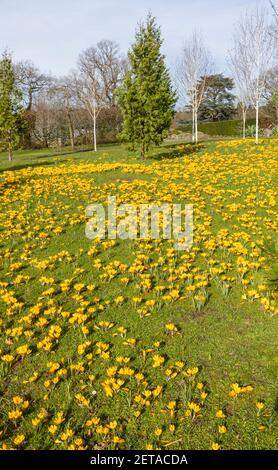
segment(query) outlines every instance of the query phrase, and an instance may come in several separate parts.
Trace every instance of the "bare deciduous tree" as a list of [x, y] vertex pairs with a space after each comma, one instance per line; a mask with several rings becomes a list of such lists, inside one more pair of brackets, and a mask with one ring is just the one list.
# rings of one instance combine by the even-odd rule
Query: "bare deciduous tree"
[[278, 9], [271, 0], [270, 2], [273, 13], [274, 21], [271, 29], [271, 33], [273, 34], [277, 42], [278, 40]]
[[127, 61], [119, 52], [119, 47], [115, 42], [108, 40], [102, 40], [95, 46], [90, 47], [81, 54], [79, 60], [83, 72], [87, 72], [94, 69], [94, 75], [98, 80], [102, 96], [107, 105], [115, 105], [115, 91], [122, 82], [127, 66]]
[[251, 104], [255, 108], [256, 116], [256, 144], [258, 144], [259, 130], [259, 110], [263, 97], [266, 85], [267, 73], [272, 62], [274, 53], [274, 48], [275, 40], [269, 33], [269, 26], [265, 12], [258, 10], [242, 17], [236, 28], [234, 39], [234, 48], [233, 53], [234, 61], [234, 65], [236, 69], [236, 75], [239, 79], [240, 85], [244, 91], [248, 93], [248, 98]]
[[277, 119], [278, 117], [278, 104], [275, 99], [276, 96], [278, 92], [278, 66], [274, 66], [268, 71], [266, 80], [266, 84], [264, 94], [264, 98], [266, 102], [267, 103], [274, 106], [275, 108]]
[[245, 65], [246, 64], [242, 63], [243, 57], [241, 53], [241, 48], [236, 36], [235, 35], [234, 43], [234, 47], [229, 53], [229, 60], [231, 69], [233, 73], [236, 86], [237, 92], [238, 103], [240, 107], [242, 116], [242, 136], [244, 140], [246, 137], [246, 121], [247, 111], [250, 105], [250, 95], [248, 89], [248, 82], [245, 75]]
[[177, 61], [176, 70], [176, 79], [180, 95], [185, 102], [189, 102], [192, 112], [192, 141], [196, 143], [198, 142], [198, 110], [202, 102], [206, 85], [206, 77], [211, 73], [211, 61], [209, 52], [205, 47], [201, 36], [195, 32], [191, 38], [183, 46], [181, 58]]
[[62, 132], [61, 131], [64, 124], [63, 119], [63, 115], [58, 105], [51, 94], [41, 92], [37, 98], [34, 104], [34, 108], [36, 116], [35, 123], [33, 130], [34, 137], [38, 143], [44, 147], [49, 147], [54, 145], [58, 145], [58, 141], [60, 141]]
[[51, 91], [56, 95], [56, 99], [61, 109], [64, 113], [68, 124], [68, 129], [72, 151], [75, 146], [75, 134], [73, 117], [74, 111], [76, 107], [76, 92], [74, 84], [74, 80], [72, 76], [67, 76], [56, 81]]
[[46, 75], [41, 73], [37, 67], [31, 62], [27, 60], [28, 61], [21, 61], [15, 64], [14, 65], [14, 69], [16, 81], [17, 84], [22, 93], [24, 104], [25, 112], [25, 116], [27, 125], [24, 132], [23, 140], [23, 144], [28, 147], [32, 146], [31, 145], [31, 136], [34, 130], [35, 116], [33, 109], [34, 101], [37, 96], [41, 92], [45, 90], [49, 87], [51, 82], [51, 78]]
[[98, 81], [96, 77], [95, 70], [91, 68], [87, 70], [83, 67], [83, 72], [79, 74], [75, 74], [74, 83], [75, 84], [76, 96], [79, 101], [85, 108], [89, 114], [92, 120], [93, 124], [93, 137], [94, 151], [97, 151], [97, 143], [96, 130], [97, 118], [101, 108], [102, 104], [102, 97], [101, 95]]
[[101, 109], [107, 107], [115, 106], [115, 91], [122, 81], [126, 67], [126, 62], [119, 53], [119, 49], [117, 44], [108, 40], [99, 41], [96, 46], [90, 47], [80, 54], [79, 59], [79, 66], [80, 74], [75, 81], [77, 94], [78, 98], [83, 104], [92, 118], [93, 126], [94, 150], [96, 151], [97, 147], [96, 136], [96, 130], [97, 118]]
[[22, 61], [15, 64], [14, 68], [15, 72], [16, 81], [23, 94], [24, 99], [26, 104], [26, 111], [30, 111], [32, 108], [34, 97], [37, 93], [44, 89], [49, 85], [50, 81], [50, 77], [46, 75], [41, 73], [37, 67], [35, 67], [33, 63], [29, 61]]

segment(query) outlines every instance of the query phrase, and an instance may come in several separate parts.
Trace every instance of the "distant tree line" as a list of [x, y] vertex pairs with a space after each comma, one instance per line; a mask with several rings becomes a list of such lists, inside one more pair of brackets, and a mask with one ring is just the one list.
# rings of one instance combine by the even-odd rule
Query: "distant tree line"
[[116, 42], [103, 40], [85, 50], [79, 55], [76, 68], [66, 76], [58, 78], [43, 73], [29, 60], [14, 63], [10, 54], [5, 50], [0, 61], [0, 146], [8, 150], [10, 159], [14, 147], [32, 148], [70, 145], [72, 149], [81, 144], [91, 145], [95, 151], [99, 142], [112, 142], [119, 138], [128, 142], [135, 148], [139, 148], [142, 158], [151, 145], [158, 145], [166, 135], [174, 115], [177, 102], [192, 114], [192, 141], [198, 142], [198, 121], [216, 121], [230, 119], [241, 110], [243, 126], [243, 137], [245, 137], [245, 123], [248, 110], [254, 109], [256, 120], [256, 142], [258, 141], [259, 113], [261, 107], [267, 105], [278, 115], [278, 74], [277, 57], [278, 23], [277, 8], [272, 4], [273, 20], [268, 22], [265, 14], [257, 9], [240, 20], [235, 28], [233, 48], [229, 52], [229, 62], [232, 78], [215, 72], [212, 58], [201, 35], [196, 33], [184, 42], [173, 76], [174, 87], [161, 50], [162, 41], [160, 29], [152, 15], [148, 16], [146, 22], [138, 27], [134, 42], [127, 55], [122, 54]]

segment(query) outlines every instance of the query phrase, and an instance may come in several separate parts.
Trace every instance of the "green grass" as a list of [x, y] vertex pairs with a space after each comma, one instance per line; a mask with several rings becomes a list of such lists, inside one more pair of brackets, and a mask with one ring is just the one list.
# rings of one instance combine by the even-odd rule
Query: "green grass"
[[[30, 449], [78, 448], [99, 449], [128, 448], [209, 449], [214, 441], [224, 449], [275, 449], [277, 434], [275, 424], [276, 397], [275, 392], [277, 364], [275, 348], [277, 322], [274, 313], [274, 287], [267, 274], [274, 257], [265, 246], [275, 239], [275, 218], [273, 201], [275, 197], [277, 141], [269, 143], [261, 142], [258, 148], [250, 141], [208, 142], [195, 146], [190, 144], [165, 146], [151, 151], [143, 164], [134, 153], [119, 145], [102, 145], [96, 154], [90, 150], [59, 155], [49, 150], [15, 152], [14, 162], [7, 162], [4, 154], [0, 154], [0, 192], [1, 196], [0, 237], [1, 262], [0, 269], [0, 310], [1, 314], [0, 357], [11, 354], [14, 361], [0, 363], [0, 438], [3, 446]], [[195, 243], [191, 253], [170, 253], [171, 242], [117, 241], [113, 244], [89, 241], [84, 235], [86, 205], [96, 201], [105, 202], [109, 194], [115, 194], [124, 202], [174, 201], [193, 202], [195, 213]], [[112, 397], [105, 395], [102, 383], [108, 378], [107, 369], [114, 366], [123, 367], [116, 359], [121, 356], [129, 358], [128, 366], [136, 373], [144, 373], [144, 379], [125, 376], [125, 382]], [[18, 394], [30, 403], [16, 423], [7, 414], [16, 407], [12, 400]], [[156, 388], [162, 385], [162, 394], [140, 406], [134, 397]], [[179, 299], [170, 301], [156, 295], [156, 286], [164, 285], [166, 294], [179, 290]], [[252, 389], [233, 398], [228, 395], [234, 382]], [[166, 372], [177, 360], [185, 363], [175, 378], [167, 378]], [[64, 411], [64, 420], [53, 435], [49, 430], [58, 411]], [[207, 300], [193, 302], [187, 286], [196, 285], [197, 294], [205, 294]], [[59, 372], [49, 373], [48, 363], [59, 363], [59, 370], [65, 370], [56, 384], [46, 382], [60, 376]], [[97, 342], [109, 343], [110, 357], [99, 356]], [[190, 401], [202, 407], [196, 416], [185, 416]], [[52, 338], [48, 329], [56, 325], [62, 329], [58, 338]], [[48, 351], [37, 347], [46, 338], [50, 338], [52, 348]], [[159, 368], [152, 368], [155, 353], [165, 359]], [[31, 354], [23, 355], [16, 352], [17, 348], [27, 343]], [[36, 428], [32, 421], [42, 409], [45, 417]], [[203, 401], [196, 386], [200, 381], [208, 395]], [[140, 258], [144, 262], [138, 273], [129, 271]], [[166, 333], [165, 326], [173, 322], [178, 330], [174, 334]], [[258, 299], [243, 300], [250, 290], [256, 290]], [[68, 291], [63, 293], [61, 283], [66, 279], [72, 279]], [[84, 423], [96, 416], [103, 428]], [[79, 354], [78, 347], [86, 341], [90, 342], [84, 354]], [[214, 416], [219, 408], [226, 412], [224, 421]], [[197, 366], [199, 371], [190, 378], [185, 370]], [[240, 272], [240, 256], [247, 264], [247, 272]], [[75, 434], [64, 441], [63, 433], [70, 428]], [[42, 285], [42, 276], [53, 279], [52, 285]], [[73, 372], [71, 365], [81, 363], [84, 370]], [[33, 383], [25, 383], [34, 372], [40, 374]], [[220, 435], [217, 427], [224, 423], [228, 432]], [[167, 405], [174, 400], [176, 404], [172, 417]], [[22, 445], [13, 440], [21, 433], [25, 436]], [[127, 338], [136, 338], [135, 346], [125, 345]], [[84, 285], [78, 297], [74, 286], [80, 283]], [[141, 297], [142, 303], [135, 307], [132, 297]], [[98, 324], [102, 321], [114, 323], [110, 329]], [[106, 426], [114, 419], [118, 422], [115, 430]], [[90, 401], [88, 405], [80, 402], [78, 393]], [[264, 402], [264, 409], [258, 413], [256, 402]], [[121, 443], [112, 443], [115, 435], [125, 440]], [[145, 302], [155, 298], [155, 305], [152, 309]], [[199, 276], [208, 283], [198, 288]], [[260, 301], [265, 298], [270, 302], [264, 309]], [[161, 437], [154, 434], [157, 427], [162, 429]], [[143, 287], [148, 275], [152, 285]], [[115, 303], [118, 296], [124, 296], [123, 303]], [[126, 277], [130, 280], [126, 286], [120, 280]], [[92, 293], [86, 288], [92, 284], [96, 286]], [[112, 265], [117, 259], [126, 266]], [[53, 285], [53, 294], [44, 292]], [[11, 295], [18, 300], [9, 305]], [[28, 276], [20, 282], [18, 276]], [[47, 325], [37, 324], [47, 319]], [[100, 258], [101, 268], [95, 267]], [[39, 303], [40, 310], [32, 311]]]
[[[125, 144], [100, 144], [96, 153], [92, 148], [80, 147], [73, 151], [68, 147], [58, 149], [54, 148], [34, 150], [15, 150], [12, 162], [8, 161], [6, 152], [0, 152], [0, 171], [9, 170], [19, 170], [28, 167], [50, 166], [74, 162], [93, 163], [91, 162], [104, 163], [117, 162], [138, 163], [140, 160], [137, 153], [129, 150]], [[171, 144], [167, 143], [158, 148], [153, 149], [148, 152], [148, 158], [145, 164], [159, 160], [167, 156], [171, 159], [184, 155], [184, 150], [177, 147], [177, 143]], [[186, 153], [193, 154], [202, 150], [204, 146], [200, 145], [196, 148], [188, 143], [186, 146]], [[213, 148], [214, 143], [206, 143]]]

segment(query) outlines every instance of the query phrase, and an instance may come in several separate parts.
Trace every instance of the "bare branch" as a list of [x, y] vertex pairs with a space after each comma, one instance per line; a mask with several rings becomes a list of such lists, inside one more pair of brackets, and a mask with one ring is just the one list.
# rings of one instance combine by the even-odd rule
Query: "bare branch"
[[189, 104], [192, 110], [192, 140], [196, 143], [198, 139], [197, 122], [198, 110], [202, 102], [206, 86], [206, 78], [210, 73], [212, 65], [210, 55], [207, 49], [205, 48], [202, 37], [198, 33], [194, 32], [193, 36], [184, 44], [181, 57], [177, 62], [175, 75], [179, 93], [185, 103], [189, 102]]
[[269, 26], [266, 14], [258, 9], [253, 12], [242, 17], [235, 29], [234, 42], [234, 47], [230, 54], [230, 59], [233, 69], [241, 101], [244, 108], [250, 104], [256, 109], [256, 143], [258, 143], [258, 130], [259, 108], [262, 102], [266, 86], [267, 77], [268, 71], [271, 66], [273, 60], [275, 48], [275, 40], [269, 33]]
[[15, 73], [16, 81], [23, 94], [26, 104], [26, 110], [30, 111], [32, 107], [35, 94], [48, 87], [51, 82], [51, 77], [41, 73], [37, 67], [35, 67], [33, 63], [29, 61], [22, 61], [15, 64], [14, 69]]

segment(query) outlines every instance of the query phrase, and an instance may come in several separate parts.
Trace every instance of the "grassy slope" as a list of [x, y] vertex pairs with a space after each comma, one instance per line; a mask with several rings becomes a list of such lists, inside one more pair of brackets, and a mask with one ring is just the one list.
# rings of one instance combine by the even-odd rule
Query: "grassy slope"
[[[210, 448], [212, 441], [220, 441], [224, 448], [275, 448], [275, 429], [271, 427], [275, 405], [275, 319], [270, 313], [264, 313], [256, 302], [244, 303], [240, 300], [242, 291], [235, 285], [228, 296], [222, 295], [212, 282], [209, 302], [199, 312], [186, 300], [164, 305], [160, 310], [143, 319], [133, 313], [130, 300], [119, 306], [113, 305], [113, 299], [122, 294], [128, 299], [138, 293], [132, 282], [124, 289], [116, 277], [108, 284], [99, 280], [98, 273], [91, 269], [92, 262], [87, 253], [90, 243], [83, 235], [84, 227], [83, 223], [74, 226], [66, 226], [62, 234], [49, 239], [45, 245], [35, 244], [31, 256], [45, 259], [61, 250], [67, 250], [74, 256], [74, 261], [63, 265], [56, 263], [54, 268], [40, 274], [55, 277], [55, 284], [71, 276], [73, 268], [82, 266], [86, 272], [78, 277], [78, 282], [97, 285], [96, 296], [112, 302], [111, 306], [93, 318], [109, 320], [128, 329], [128, 336], [138, 338], [141, 343], [139, 349], [127, 351], [119, 337], [114, 339], [106, 333], [92, 331], [88, 337], [94, 341], [99, 338], [114, 342], [113, 356], [131, 354], [132, 360], [130, 366], [138, 370], [142, 367], [142, 359], [139, 354], [140, 348], [152, 347], [154, 341], [162, 340], [162, 345], [158, 352], [172, 360], [185, 360], [188, 365], [197, 365], [201, 371], [199, 379], [204, 382], [209, 393], [204, 417], [195, 422], [182, 418], [177, 421], [177, 431], [173, 437], [165, 431], [166, 440], [174, 443], [167, 448]], [[14, 431], [7, 425], [6, 414], [12, 408], [10, 398], [22, 390], [22, 380], [30, 376], [35, 370], [44, 372], [43, 378], [23, 391], [32, 404], [30, 418], [34, 416], [43, 403], [46, 362], [63, 359], [70, 362], [72, 356], [77, 360], [76, 345], [85, 341], [80, 328], [65, 328], [54, 353], [33, 354], [11, 367], [12, 376], [5, 367], [1, 368], [3, 397], [0, 402], [4, 435], [3, 442], [10, 444], [15, 432], [24, 432], [28, 437], [27, 448], [55, 448], [54, 439], [47, 431], [47, 426], [42, 426], [35, 434], [28, 419]], [[91, 151], [51, 157], [46, 151], [19, 152], [12, 163], [5, 162], [5, 155], [0, 155], [0, 171], [18, 169], [26, 167], [58, 169], [61, 164], [98, 163], [116, 162], [138, 164], [137, 156], [120, 146], [101, 146], [96, 155]], [[76, 406], [73, 395], [79, 390], [79, 380], [70, 377], [53, 390], [45, 404], [50, 414], [62, 409], [71, 417], [67, 424], [80, 431], [80, 427], [87, 415], [87, 409]], [[164, 445], [153, 435], [156, 425], [165, 425], [164, 418], [153, 417], [147, 413], [140, 426], [133, 417], [125, 425], [125, 430], [121, 435], [127, 440], [127, 447], [138, 448], [150, 443], [159, 446]], [[151, 152], [146, 165], [166, 163], [165, 172], [171, 171], [171, 162], [186, 154], [197, 162], [218, 149], [216, 143], [201, 144], [197, 150], [189, 145], [182, 149], [167, 147]], [[132, 412], [131, 393], [121, 393], [111, 400], [101, 394], [101, 388], [98, 383], [96, 387], [98, 393], [92, 406], [93, 412], [105, 418], [122, 420]], [[60, 194], [47, 194], [47, 200], [58, 222], [63, 222], [66, 212], [79, 217], [87, 203], [91, 202], [84, 189], [76, 198], [74, 193], [67, 190], [64, 197]], [[164, 405], [171, 399], [179, 400], [184, 409], [190, 395], [187, 382], [181, 379], [168, 383], [159, 370], [152, 369], [150, 360], [143, 368], [151, 384], [164, 383], [166, 392], [163, 396]], [[38, 271], [32, 267], [25, 267], [22, 274], [29, 274], [31, 278], [27, 285], [12, 287], [13, 291], [30, 307], [38, 301], [42, 288], [38, 281]], [[128, 179], [128, 175], [120, 168], [112, 171], [81, 175], [90, 187], [92, 177], [96, 185], [111, 183], [113, 192], [118, 184], [117, 179]], [[118, 258], [129, 264], [134, 257], [134, 244], [121, 242], [111, 250], [105, 250], [100, 254], [104, 264]], [[252, 394], [232, 400], [228, 395], [232, 382], [254, 385], [254, 390]], [[217, 432], [217, 421], [214, 417], [215, 411], [220, 408], [226, 410], [228, 433], [221, 439]], [[8, 248], [14, 251], [14, 262], [22, 249], [22, 243], [19, 237], [2, 240], [1, 250]], [[256, 400], [264, 400], [271, 417], [258, 418], [255, 406]], [[74, 301], [63, 294], [58, 294], [59, 304], [72, 313], [76, 308]], [[165, 323], [172, 321], [179, 327], [179, 333], [171, 337], [165, 334]], [[101, 375], [110, 364], [97, 360], [93, 371]], [[226, 147], [223, 143], [223, 148], [217, 151], [227, 154], [227, 158], [236, 151], [242, 152], [243, 148]], [[5, 260], [1, 279], [10, 281], [15, 277], [9, 275], [9, 265]], [[139, 170], [130, 176], [144, 181], [154, 177]], [[36, 198], [31, 198], [27, 208], [30, 214], [36, 212]], [[214, 230], [218, 230], [224, 225], [220, 217], [215, 223]], [[267, 431], [258, 431], [258, 424], [266, 423]], [[227, 178], [226, 189], [231, 189], [234, 183]], [[5, 334], [0, 349], [6, 352]], [[75, 176], [69, 177], [69, 185], [73, 185]], [[61, 211], [55, 211], [55, 204], [61, 204]], [[4, 321], [6, 325], [5, 309], [1, 303]], [[8, 319], [8, 326], [13, 327], [13, 319]], [[243, 204], [246, 196], [242, 194], [239, 200]], [[120, 192], [124, 194], [130, 189], [123, 187]], [[71, 208], [65, 210], [65, 203]], [[266, 151], [261, 146], [259, 152]]]

